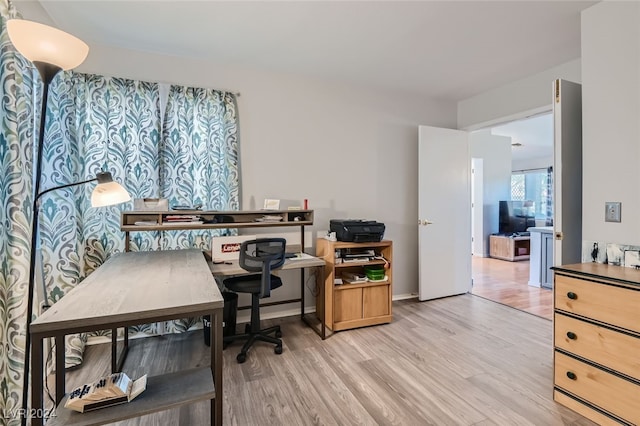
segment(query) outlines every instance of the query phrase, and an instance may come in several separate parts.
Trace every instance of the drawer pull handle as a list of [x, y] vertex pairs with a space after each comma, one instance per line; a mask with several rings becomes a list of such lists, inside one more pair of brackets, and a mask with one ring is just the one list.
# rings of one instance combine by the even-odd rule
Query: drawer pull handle
[[566, 374], [569, 379], [573, 380], [577, 380], [577, 375], [574, 373], [570, 371], [569, 370]]
[[570, 331], [566, 333], [567, 337], [572, 340], [576, 340], [577, 339], [577, 335], [574, 333]]
[[574, 300], [576, 300], [578, 297], [576, 293], [572, 292], [568, 292], [567, 295], [568, 298]]

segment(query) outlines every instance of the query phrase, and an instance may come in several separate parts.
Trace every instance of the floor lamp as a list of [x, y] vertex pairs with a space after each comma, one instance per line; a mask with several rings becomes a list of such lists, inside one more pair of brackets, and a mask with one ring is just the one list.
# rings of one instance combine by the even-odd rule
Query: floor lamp
[[27, 423], [29, 366], [31, 344], [29, 330], [33, 309], [37, 237], [39, 210], [38, 202], [41, 196], [53, 190], [79, 185], [94, 181], [99, 181], [92, 195], [92, 206], [104, 206], [126, 201], [130, 199], [129, 194], [120, 185], [113, 181], [110, 172], [101, 172], [93, 179], [52, 188], [40, 192], [41, 171], [47, 101], [50, 83], [59, 71], [75, 68], [83, 62], [88, 53], [88, 45], [74, 36], [54, 28], [35, 22], [17, 19], [7, 20], [7, 29], [10, 40], [16, 49], [37, 68], [43, 83], [43, 88], [39, 130], [36, 149], [32, 215], [30, 265], [29, 274], [25, 345], [25, 353], [21, 420], [23, 426]]

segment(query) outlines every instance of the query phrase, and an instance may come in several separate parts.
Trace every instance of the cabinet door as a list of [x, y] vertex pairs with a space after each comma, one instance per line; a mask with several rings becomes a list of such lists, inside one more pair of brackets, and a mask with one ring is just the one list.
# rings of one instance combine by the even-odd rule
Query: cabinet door
[[553, 265], [553, 254], [554, 242], [551, 234], [543, 234], [542, 239], [542, 253], [541, 264], [542, 272], [541, 276], [542, 280], [542, 286], [548, 288], [552, 288], [553, 278], [553, 271], [550, 269]]
[[364, 318], [376, 317], [377, 316], [389, 315], [389, 285], [382, 285], [380, 286], [364, 288], [363, 291], [363, 311]]
[[339, 322], [344, 321], [355, 320], [363, 318], [363, 313], [362, 288], [354, 288], [352, 289], [342, 289], [335, 291], [334, 318], [334, 322]]

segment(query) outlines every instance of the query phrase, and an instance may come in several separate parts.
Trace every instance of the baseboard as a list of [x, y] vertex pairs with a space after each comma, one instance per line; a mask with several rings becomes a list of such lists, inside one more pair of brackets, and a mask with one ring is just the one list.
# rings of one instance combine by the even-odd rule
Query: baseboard
[[392, 296], [392, 300], [395, 301], [405, 300], [408, 299], [417, 298], [419, 294], [415, 293], [410, 293], [408, 294], [404, 294], [396, 295]]

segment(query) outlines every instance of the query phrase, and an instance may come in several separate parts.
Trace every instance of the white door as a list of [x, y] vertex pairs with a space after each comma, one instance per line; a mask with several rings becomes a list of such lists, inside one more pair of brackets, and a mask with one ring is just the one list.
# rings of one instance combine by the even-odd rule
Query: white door
[[436, 298], [466, 293], [471, 290], [471, 256], [470, 157], [468, 132], [425, 126], [419, 126], [419, 133], [419, 300], [423, 301]]
[[553, 107], [554, 123], [554, 225], [554, 266], [581, 262], [582, 230], [582, 140], [581, 85], [564, 80], [556, 80], [553, 85], [554, 95]]

